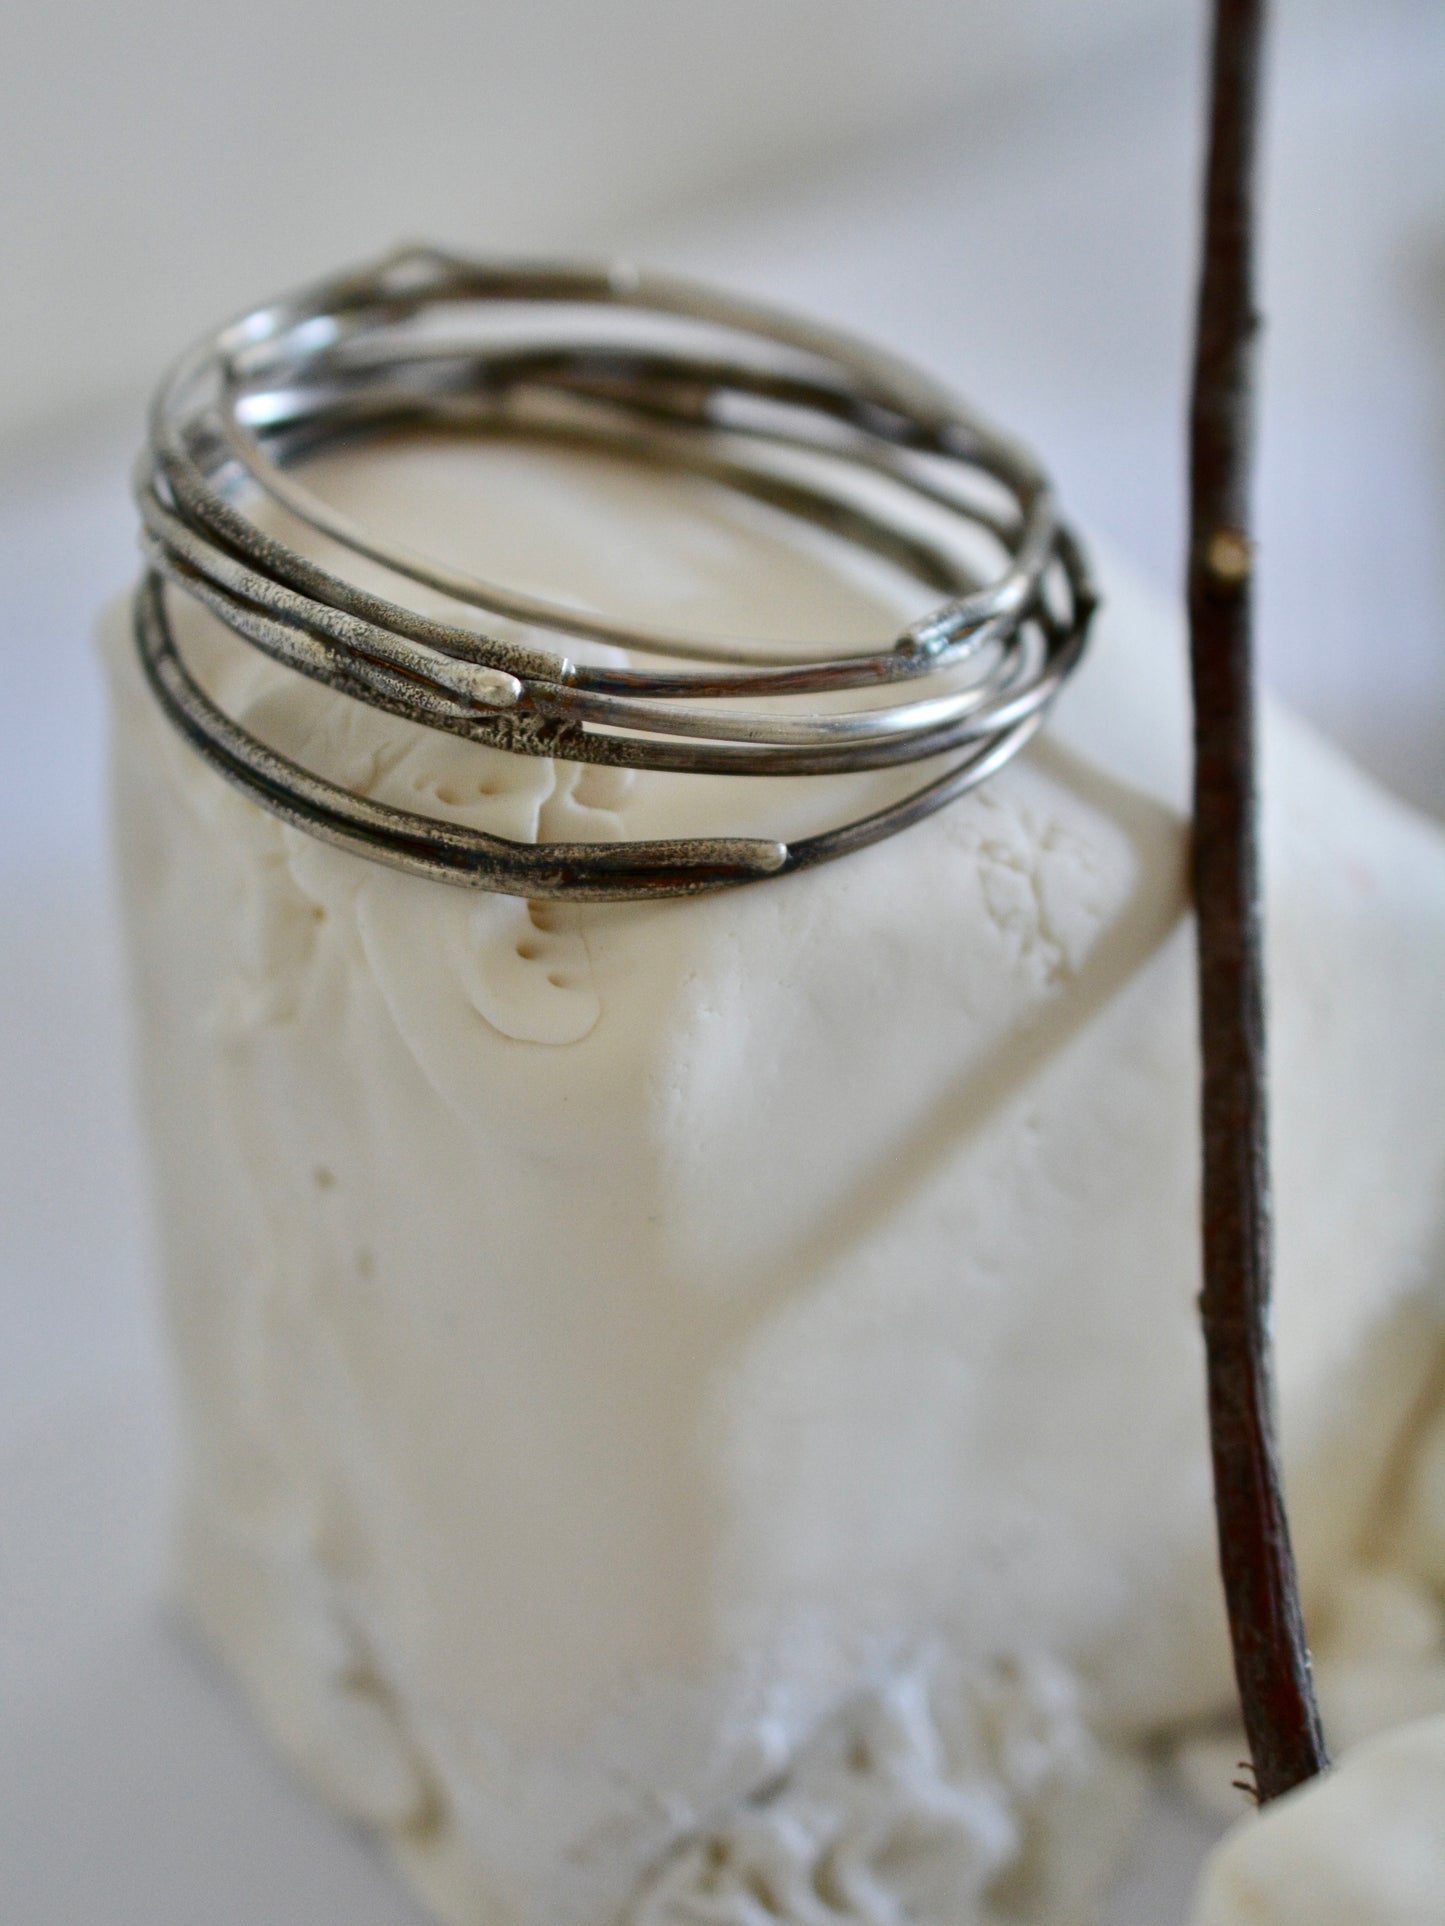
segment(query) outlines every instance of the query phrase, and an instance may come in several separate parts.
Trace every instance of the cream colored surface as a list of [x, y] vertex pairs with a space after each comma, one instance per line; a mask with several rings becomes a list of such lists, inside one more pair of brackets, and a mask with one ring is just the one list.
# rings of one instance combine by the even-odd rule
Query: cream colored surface
[[[120, 836], [174, 1334], [191, 1439], [184, 1568], [188, 1599], [288, 1750], [332, 1799], [382, 1828], [448, 1921], [753, 1926], [760, 1920], [1060, 1922], [1082, 1917], [1132, 1796], [1117, 1744], [1226, 1696], [1199, 1397], [1190, 938], [1183, 903], [1184, 710], [1176, 631], [1116, 569], [1096, 650], [1045, 741], [981, 794], [875, 851], [790, 881], [704, 902], [564, 911], [452, 892], [359, 863], [261, 817], [172, 738], [137, 683], [119, 615], [111, 621]], [[1445, 845], [1286, 718], [1269, 718], [1267, 768], [1283, 1401], [1306, 1582], [1323, 1601], [1355, 1554], [1435, 1351], [1445, 1131], [1444, 1027]], [[606, 602], [734, 629], [765, 620], [853, 638], [893, 627], [885, 583], [847, 578], [764, 520], [589, 467], [568, 490], [521, 455], [482, 469], [434, 449], [328, 466], [327, 488], [410, 539]], [[778, 787], [625, 780], [458, 747], [302, 688], [191, 620], [213, 686], [275, 741], [377, 796], [519, 835], [647, 834], [664, 823], [778, 821]]]
[[1330, 1774], [1241, 1823], [1214, 1855], [1202, 1889], [1194, 1926], [1441, 1926], [1445, 1919], [1445, 1719], [1444, 1715], [1409, 1724], [1360, 1748]]
[[[1343, 1572], [1312, 1629], [1315, 1673], [1329, 1745], [1336, 1758], [1404, 1722], [1445, 1714], [1445, 1559], [1445, 1402], [1438, 1384], [1400, 1444], [1394, 1471], [1366, 1538], [1362, 1560]], [[1241, 1725], [1233, 1719], [1215, 1729], [1183, 1738], [1174, 1756], [1183, 1781], [1207, 1809], [1232, 1820], [1241, 1812], [1240, 1763], [1249, 1753]]]

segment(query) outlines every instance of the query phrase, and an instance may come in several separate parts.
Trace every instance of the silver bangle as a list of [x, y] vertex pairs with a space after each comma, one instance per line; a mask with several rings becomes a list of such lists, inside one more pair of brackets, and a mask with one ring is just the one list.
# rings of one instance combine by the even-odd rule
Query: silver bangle
[[[136, 483], [148, 565], [136, 599], [136, 643], [153, 690], [170, 720], [222, 774], [283, 820], [370, 858], [457, 884], [537, 897], [595, 900], [698, 893], [809, 866], [881, 839], [939, 808], [1001, 767], [1030, 737], [1083, 650], [1096, 599], [1085, 562], [1033, 460], [912, 369], [847, 337], [687, 283], [616, 269], [474, 263], [422, 248], [254, 310], [196, 346], [160, 386]], [[877, 649], [815, 654], [628, 626], [506, 589], [381, 540], [311, 495], [293, 464], [331, 443], [407, 425], [597, 446], [720, 481], [881, 553], [945, 601]], [[166, 603], [171, 587], [197, 599], [254, 648], [352, 698], [432, 728], [517, 753], [649, 770], [805, 777], [948, 759], [911, 793], [862, 818], [792, 842], [730, 837], [604, 844], [526, 844], [363, 799], [284, 758], [223, 713], [195, 681], [177, 646]], [[259, 493], [348, 551], [509, 630], [488, 637], [361, 589], [266, 533], [246, 510]], [[872, 693], [843, 708], [799, 713], [781, 697]], [[582, 659], [595, 643], [660, 662], [619, 668]]]

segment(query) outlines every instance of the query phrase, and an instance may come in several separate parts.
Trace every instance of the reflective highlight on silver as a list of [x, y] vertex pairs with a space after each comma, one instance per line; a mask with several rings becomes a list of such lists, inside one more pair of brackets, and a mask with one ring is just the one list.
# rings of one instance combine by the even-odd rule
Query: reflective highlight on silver
[[[418, 247], [254, 310], [193, 348], [160, 386], [136, 483], [148, 566], [136, 599], [136, 641], [152, 688], [171, 721], [224, 776], [285, 821], [366, 857], [455, 884], [530, 896], [596, 900], [699, 893], [800, 869], [874, 843], [946, 804], [996, 771], [1031, 737], [1084, 647], [1096, 599], [1079, 545], [1057, 518], [1048, 482], [1030, 457], [909, 366], [839, 333], [695, 285], [631, 270], [477, 262]], [[361, 528], [309, 491], [295, 464], [335, 443], [402, 430], [510, 437], [607, 452], [730, 487], [881, 557], [942, 602], [876, 649], [804, 653], [775, 643], [641, 628], [485, 581]], [[861, 818], [791, 841], [726, 836], [610, 843], [523, 843], [363, 799], [279, 754], [218, 709], [186, 666], [168, 616], [172, 591], [194, 597], [251, 646], [348, 697], [420, 724], [520, 754], [679, 773], [813, 777], [921, 764], [919, 785]], [[252, 516], [264, 497], [329, 543], [456, 607], [452, 622], [360, 587], [269, 534]], [[626, 650], [629, 666], [584, 656]]]

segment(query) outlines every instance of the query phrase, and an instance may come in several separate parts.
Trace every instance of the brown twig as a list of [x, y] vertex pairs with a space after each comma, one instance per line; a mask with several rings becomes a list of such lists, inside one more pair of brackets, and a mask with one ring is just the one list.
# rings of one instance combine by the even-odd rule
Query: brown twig
[[1219, 1550], [1238, 1687], [1261, 1802], [1285, 1792], [1326, 1765], [1283, 1497], [1276, 1439], [1269, 1317], [1271, 1238], [1265, 1083], [1265, 1034], [1251, 659], [1252, 556], [1247, 511], [1252, 419], [1253, 203], [1264, 0], [1216, 0], [1203, 244], [1191, 418], [1189, 600], [1195, 739], [1193, 879], [1197, 914], [1202, 1058], [1204, 1327]]

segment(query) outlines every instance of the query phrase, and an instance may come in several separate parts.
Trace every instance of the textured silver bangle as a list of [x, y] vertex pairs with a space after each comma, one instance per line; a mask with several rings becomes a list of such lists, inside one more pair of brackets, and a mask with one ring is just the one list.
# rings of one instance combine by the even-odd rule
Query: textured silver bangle
[[[456, 883], [532, 896], [589, 899], [696, 893], [808, 866], [892, 834], [986, 778], [1026, 742], [1082, 652], [1095, 602], [1085, 562], [1033, 461], [913, 370], [846, 337], [692, 285], [624, 270], [478, 263], [415, 248], [249, 313], [194, 348], [160, 387], [137, 480], [148, 566], [136, 603], [136, 639], [150, 683], [169, 718], [225, 776], [283, 819], [365, 856]], [[308, 491], [294, 464], [341, 439], [436, 426], [598, 447], [717, 480], [880, 553], [945, 601], [898, 637], [873, 650], [805, 654], [771, 644], [641, 629], [503, 588], [397, 546], [347, 520]], [[287, 760], [221, 712], [187, 669], [168, 618], [168, 586], [196, 598], [250, 645], [347, 696], [427, 726], [521, 754], [673, 772], [812, 776], [933, 763], [913, 793], [838, 828], [790, 842], [728, 837], [606, 844], [526, 844], [368, 801]], [[249, 511], [259, 495], [344, 549], [466, 610], [470, 623], [449, 623], [358, 587], [265, 532]], [[628, 667], [582, 659], [594, 644], [627, 651]], [[825, 696], [826, 707], [800, 713], [792, 697]]]

